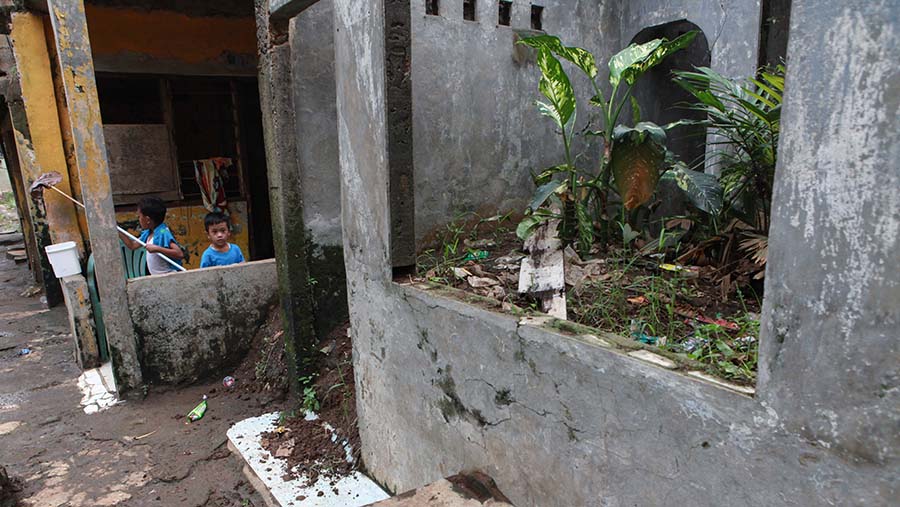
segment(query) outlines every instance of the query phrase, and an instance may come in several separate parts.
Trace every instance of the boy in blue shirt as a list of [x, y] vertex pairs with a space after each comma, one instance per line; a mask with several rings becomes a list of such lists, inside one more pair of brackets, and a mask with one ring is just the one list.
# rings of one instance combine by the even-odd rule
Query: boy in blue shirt
[[224, 214], [217, 212], [211, 212], [205, 216], [205, 225], [208, 237], [211, 244], [202, 255], [201, 262], [201, 268], [217, 266], [225, 266], [233, 264], [240, 263], [245, 261], [243, 254], [238, 246], [229, 242], [231, 235], [229, 220]]
[[[155, 197], [147, 197], [138, 202], [138, 217], [142, 232], [139, 239], [146, 244], [147, 257], [146, 259], [148, 271], [153, 275], [169, 273], [177, 270], [176, 268], [161, 258], [161, 254], [181, 265], [184, 254], [170, 230], [164, 222], [167, 210], [163, 201]], [[120, 232], [119, 236], [125, 245], [132, 250], [139, 249], [142, 245]]]

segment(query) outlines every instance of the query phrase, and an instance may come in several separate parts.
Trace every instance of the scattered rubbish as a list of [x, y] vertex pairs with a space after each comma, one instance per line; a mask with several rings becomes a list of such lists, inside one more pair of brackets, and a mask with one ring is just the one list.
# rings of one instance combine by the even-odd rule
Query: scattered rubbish
[[235, 379], [231, 376], [226, 376], [223, 380], [223, 386], [227, 388], [231, 388], [233, 387], [235, 383]]
[[135, 441], [141, 440], [150, 436], [151, 436], [157, 432], [159, 430], [154, 430], [154, 431], [135, 437], [134, 438]]
[[499, 281], [491, 278], [471, 276], [467, 278], [467, 282], [474, 288], [478, 288], [489, 287], [493, 286], [500, 285]]
[[32, 286], [20, 293], [21, 298], [22, 297], [32, 297], [40, 293], [41, 293], [42, 290], [40, 286]]
[[469, 240], [464, 240], [464, 245], [469, 248], [476, 249], [492, 248], [492, 247], [496, 246], [496, 242], [491, 239]]
[[692, 266], [686, 266], [671, 264], [659, 264], [660, 269], [680, 274], [688, 278], [695, 278], [699, 277], [699, 268]]
[[467, 253], [463, 260], [466, 261], [471, 261], [484, 260], [488, 258], [491, 254], [486, 250], [475, 250]]
[[473, 276], [473, 274], [469, 271], [463, 268], [453, 267], [452, 270], [455, 276], [458, 278], [462, 279], [467, 278]]
[[195, 422], [200, 420], [204, 416], [208, 406], [207, 400], [207, 396], [203, 394], [203, 400], [187, 415], [188, 422]]
[[631, 334], [634, 339], [642, 343], [661, 347], [666, 345], [667, 341], [667, 337], [665, 336], [660, 337], [648, 335], [643, 331], [644, 327], [643, 322], [633, 319], [632, 318], [630, 325]]
[[691, 352], [708, 344], [708, 340], [698, 337], [692, 336], [687, 339], [683, 342], [681, 344], [682, 349], [686, 352]]
[[729, 330], [739, 330], [740, 328], [738, 324], [722, 319], [714, 319], [701, 315], [694, 317], [698, 321], [708, 324], [715, 324]]
[[739, 343], [743, 345], [750, 345], [756, 342], [756, 337], [748, 335], [747, 336], [743, 336], [736, 339], [735, 342]]
[[23, 348], [16, 354], [19, 356], [23, 356], [28, 355], [32, 352], [30, 348]]
[[648, 304], [648, 301], [646, 297], [642, 296], [636, 296], [638, 297], [627, 298], [627, 302], [638, 305], [644, 305]]
[[518, 270], [520, 266], [520, 262], [526, 255], [522, 253], [512, 252], [505, 256], [499, 258], [495, 260], [495, 267], [499, 269], [506, 270]]

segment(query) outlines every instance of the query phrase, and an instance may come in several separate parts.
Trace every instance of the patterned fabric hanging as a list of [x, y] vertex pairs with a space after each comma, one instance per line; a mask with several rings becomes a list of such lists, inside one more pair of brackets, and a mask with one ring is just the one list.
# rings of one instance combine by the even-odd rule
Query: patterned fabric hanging
[[229, 215], [225, 189], [225, 182], [228, 178], [228, 169], [233, 163], [230, 158], [216, 157], [216, 158], [197, 160], [193, 161], [196, 181], [200, 189], [204, 207], [211, 212], [219, 212]]

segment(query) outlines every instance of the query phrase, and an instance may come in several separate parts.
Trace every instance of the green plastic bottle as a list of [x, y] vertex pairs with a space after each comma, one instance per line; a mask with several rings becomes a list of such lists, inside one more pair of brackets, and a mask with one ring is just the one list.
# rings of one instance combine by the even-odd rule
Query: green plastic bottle
[[203, 394], [203, 399], [187, 416], [188, 422], [195, 422], [203, 418], [208, 407], [207, 400], [207, 396]]

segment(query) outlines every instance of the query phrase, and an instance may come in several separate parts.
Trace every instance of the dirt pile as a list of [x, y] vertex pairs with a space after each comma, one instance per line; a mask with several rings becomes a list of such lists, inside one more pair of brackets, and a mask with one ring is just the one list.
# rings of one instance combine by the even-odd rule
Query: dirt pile
[[252, 342], [247, 356], [232, 375], [236, 380], [235, 388], [240, 392], [251, 393], [270, 393], [273, 399], [282, 401], [286, 398], [288, 390], [288, 375], [284, 347], [284, 334], [280, 308], [277, 304], [271, 307], [267, 318], [263, 326], [259, 329]]
[[[347, 332], [349, 324], [337, 328], [322, 342], [321, 353], [316, 360], [316, 373], [304, 379], [303, 392], [298, 409], [285, 413], [280, 425], [275, 431], [263, 434], [262, 446], [276, 457], [287, 460], [290, 478], [305, 476], [309, 484], [314, 484], [321, 475], [331, 480], [333, 485], [339, 478], [348, 475], [359, 468], [360, 447], [356, 413], [355, 390], [352, 362], [352, 344]], [[307, 409], [318, 413], [318, 419], [309, 421], [304, 416]]]

